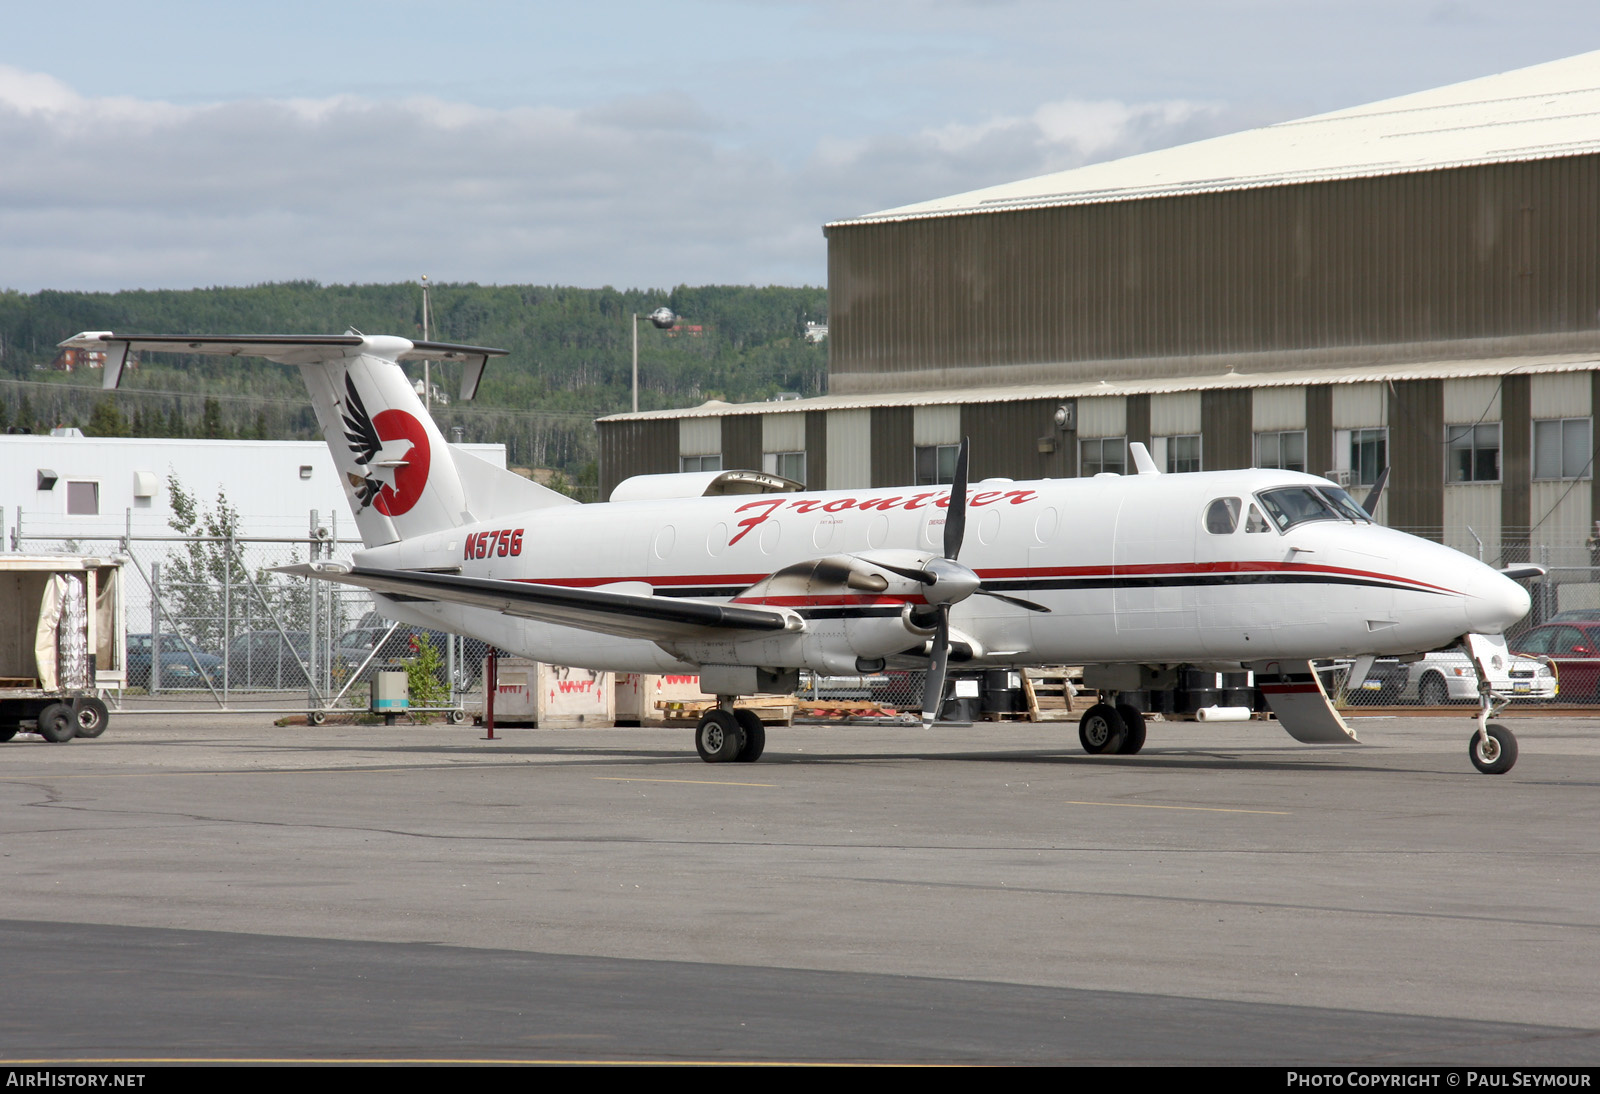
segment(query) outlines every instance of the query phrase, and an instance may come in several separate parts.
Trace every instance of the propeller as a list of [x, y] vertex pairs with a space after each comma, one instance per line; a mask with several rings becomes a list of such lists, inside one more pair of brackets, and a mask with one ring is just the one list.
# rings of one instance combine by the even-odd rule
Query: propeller
[[965, 534], [970, 438], [963, 438], [957, 458], [944, 528], [942, 557], [931, 558], [920, 568], [895, 565], [869, 559], [870, 564], [925, 585], [924, 597], [937, 613], [930, 653], [930, 664], [924, 690], [921, 715], [924, 727], [931, 726], [936, 719], [945, 686], [950, 649], [950, 607], [974, 594], [985, 595], [1031, 611], [1048, 612], [1048, 607], [1030, 601], [983, 589], [977, 573], [957, 562]]

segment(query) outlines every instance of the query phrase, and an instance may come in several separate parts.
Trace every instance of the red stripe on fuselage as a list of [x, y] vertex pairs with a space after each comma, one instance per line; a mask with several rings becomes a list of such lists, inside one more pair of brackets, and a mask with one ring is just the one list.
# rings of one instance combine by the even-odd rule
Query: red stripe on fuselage
[[[1146, 576], [1208, 574], [1290, 573], [1350, 577], [1390, 581], [1434, 592], [1462, 595], [1456, 590], [1404, 576], [1350, 568], [1304, 563], [1226, 561], [1222, 562], [1063, 567], [992, 568], [976, 571], [981, 580], [1064, 578], [1104, 578], [1122, 576]], [[524, 583], [586, 588], [628, 582], [648, 584], [655, 587], [730, 586], [748, 587], [772, 575], [762, 574], [663, 575], [632, 577], [513, 578]]]

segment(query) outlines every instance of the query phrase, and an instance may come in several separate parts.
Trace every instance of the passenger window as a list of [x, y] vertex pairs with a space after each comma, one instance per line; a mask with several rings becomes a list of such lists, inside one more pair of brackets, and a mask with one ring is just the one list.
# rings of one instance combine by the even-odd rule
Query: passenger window
[[1252, 533], [1267, 532], [1272, 530], [1271, 526], [1255, 504], [1251, 504], [1246, 526], [1246, 533]]
[[1205, 524], [1208, 532], [1220, 535], [1232, 534], [1236, 529], [1242, 504], [1240, 498], [1219, 498], [1212, 502], [1206, 511]]

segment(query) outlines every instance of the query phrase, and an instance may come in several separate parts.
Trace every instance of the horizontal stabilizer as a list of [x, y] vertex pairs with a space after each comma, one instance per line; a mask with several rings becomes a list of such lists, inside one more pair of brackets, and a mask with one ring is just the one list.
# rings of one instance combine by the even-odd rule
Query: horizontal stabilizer
[[123, 365], [129, 350], [242, 357], [255, 356], [287, 364], [304, 364], [367, 352], [396, 361], [445, 360], [464, 362], [462, 399], [474, 398], [488, 357], [507, 355], [504, 349], [428, 341], [415, 341], [391, 336], [369, 337], [351, 332], [341, 335], [276, 336], [240, 335], [222, 336], [130, 335], [107, 331], [86, 331], [59, 343], [60, 348], [103, 349], [109, 354], [102, 386], [109, 390], [119, 386]]
[[694, 600], [496, 579], [475, 578], [415, 571], [352, 567], [340, 563], [314, 562], [275, 568], [275, 572], [333, 581], [385, 594], [483, 608], [512, 616], [608, 634], [659, 641], [708, 638], [708, 631], [782, 632], [804, 626], [798, 616], [778, 608], [733, 606]]

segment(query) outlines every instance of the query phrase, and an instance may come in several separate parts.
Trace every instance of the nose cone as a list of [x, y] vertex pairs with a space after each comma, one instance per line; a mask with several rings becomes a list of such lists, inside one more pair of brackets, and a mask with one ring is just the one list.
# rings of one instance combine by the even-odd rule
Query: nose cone
[[1526, 616], [1531, 607], [1531, 599], [1528, 591], [1516, 582], [1484, 566], [1468, 590], [1467, 617], [1471, 633], [1500, 634]]

